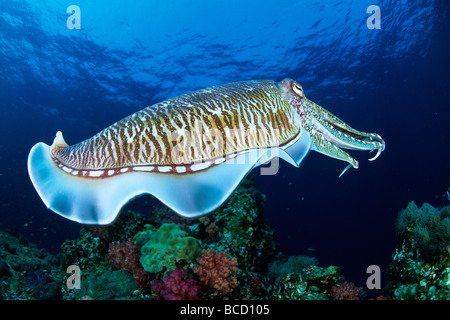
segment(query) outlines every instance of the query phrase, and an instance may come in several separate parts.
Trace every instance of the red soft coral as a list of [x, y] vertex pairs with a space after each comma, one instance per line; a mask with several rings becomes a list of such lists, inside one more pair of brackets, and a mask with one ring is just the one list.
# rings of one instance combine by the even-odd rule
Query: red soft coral
[[202, 255], [198, 260], [199, 265], [194, 268], [194, 272], [199, 276], [201, 285], [206, 287], [213, 288], [226, 294], [232, 292], [235, 287], [239, 284], [236, 278], [231, 275], [236, 273], [238, 271], [237, 264], [237, 260], [234, 258], [229, 258], [225, 251], [216, 252], [210, 249], [203, 250]]
[[333, 286], [331, 289], [331, 294], [333, 299], [336, 300], [359, 300], [362, 293], [362, 289], [358, 287], [357, 287], [352, 283], [344, 282], [339, 286]]
[[120, 242], [114, 242], [109, 244], [109, 249], [105, 259], [115, 270], [123, 269], [127, 270], [133, 274], [136, 282], [140, 288], [144, 288], [147, 283], [147, 274], [142, 267], [139, 261], [140, 253], [139, 247], [134, 243], [132, 239], [128, 239], [127, 241], [119, 243]]
[[176, 269], [171, 272], [167, 272], [166, 277], [162, 280], [156, 280], [152, 281], [152, 289], [161, 299], [168, 300], [199, 300], [198, 295], [200, 288], [197, 281], [193, 279], [184, 279], [187, 273], [185, 269]]

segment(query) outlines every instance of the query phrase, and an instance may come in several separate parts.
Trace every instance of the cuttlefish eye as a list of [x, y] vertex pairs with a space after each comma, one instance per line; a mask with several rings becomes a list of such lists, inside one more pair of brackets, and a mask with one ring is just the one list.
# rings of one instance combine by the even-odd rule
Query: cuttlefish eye
[[296, 82], [293, 82], [292, 88], [295, 93], [300, 97], [303, 97], [304, 96], [302, 87]]

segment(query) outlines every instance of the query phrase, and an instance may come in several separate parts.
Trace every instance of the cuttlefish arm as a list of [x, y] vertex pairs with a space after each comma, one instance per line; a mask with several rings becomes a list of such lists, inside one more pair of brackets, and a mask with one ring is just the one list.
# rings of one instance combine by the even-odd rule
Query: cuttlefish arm
[[381, 136], [375, 133], [367, 133], [354, 129], [334, 115], [317, 104], [305, 97], [302, 87], [296, 81], [289, 79], [285, 79], [279, 85], [279, 89], [285, 99], [296, 109], [300, 116], [301, 125], [310, 135], [312, 142], [311, 150], [317, 151], [330, 157], [344, 161], [350, 164], [341, 172], [340, 177], [351, 167], [358, 168], [360, 164], [355, 159], [341, 148], [364, 151], [372, 151], [377, 150], [377, 154], [368, 161], [372, 161], [378, 158], [378, 157], [385, 148], [385, 143]]

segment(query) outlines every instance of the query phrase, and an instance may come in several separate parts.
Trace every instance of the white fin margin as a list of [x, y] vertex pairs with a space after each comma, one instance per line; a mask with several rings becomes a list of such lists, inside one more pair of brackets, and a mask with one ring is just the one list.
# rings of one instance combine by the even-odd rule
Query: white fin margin
[[307, 134], [302, 134], [292, 143], [285, 148], [257, 149], [246, 152], [219, 165], [193, 173], [185, 174], [179, 174], [151, 172], [129, 172], [109, 177], [93, 179], [88, 179], [68, 174], [56, 166], [50, 156], [50, 148], [47, 144], [41, 143], [36, 144], [31, 150], [28, 159], [28, 171], [33, 184], [46, 206], [60, 215], [74, 221], [85, 224], [108, 224], [114, 221], [122, 207], [131, 199], [139, 195], [147, 193], [153, 195], [177, 213], [183, 216], [192, 218], [204, 215], [216, 209], [225, 202], [246, 175], [255, 167], [277, 156], [298, 167], [308, 152], [312, 142]]

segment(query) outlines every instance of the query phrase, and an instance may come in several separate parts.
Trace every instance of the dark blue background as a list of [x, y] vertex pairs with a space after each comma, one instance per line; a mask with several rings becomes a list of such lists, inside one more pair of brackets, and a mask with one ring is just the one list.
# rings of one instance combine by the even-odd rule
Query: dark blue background
[[[80, 226], [46, 210], [27, 177], [26, 160], [30, 148], [39, 141], [51, 143], [57, 130], [61, 130], [69, 145], [86, 139], [112, 123], [144, 107], [171, 97], [208, 86], [249, 79], [271, 79], [277, 81], [290, 77], [300, 82], [309, 98], [332, 112], [358, 130], [380, 133], [386, 141], [386, 151], [374, 162], [365, 161], [373, 154], [352, 152], [360, 162], [359, 170], [350, 170], [341, 178], [337, 177], [346, 164], [312, 152], [299, 170], [283, 162], [277, 176], [260, 176], [254, 171], [258, 187], [267, 197], [265, 217], [275, 227], [283, 252], [290, 254], [308, 254], [317, 256], [321, 265], [340, 265], [347, 279], [361, 286], [365, 284], [367, 265], [376, 264], [385, 272], [396, 244], [395, 221], [397, 214], [409, 201], [428, 202], [436, 206], [444, 203], [442, 196], [450, 185], [449, 148], [450, 100], [449, 9], [446, 1], [261, 1], [134, 1], [19, 1], [5, 0], [0, 3], [0, 206], [0, 227], [13, 229], [25, 235], [31, 241], [56, 253], [63, 239], [76, 237]], [[81, 7], [81, 30], [68, 30], [66, 8], [73, 3]], [[376, 3], [381, 9], [381, 30], [368, 30], [366, 7]], [[150, 212], [149, 197], [143, 197], [131, 203], [145, 213]]]

